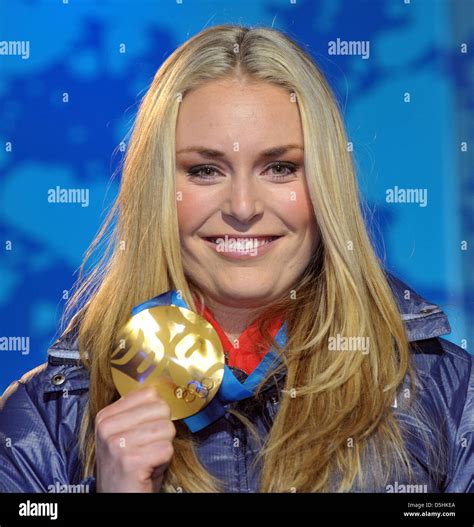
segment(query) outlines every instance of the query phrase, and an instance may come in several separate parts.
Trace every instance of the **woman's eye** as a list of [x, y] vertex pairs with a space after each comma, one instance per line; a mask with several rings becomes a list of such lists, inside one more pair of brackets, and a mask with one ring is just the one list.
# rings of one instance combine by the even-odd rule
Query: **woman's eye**
[[217, 170], [213, 167], [209, 166], [196, 166], [188, 170], [187, 174], [190, 178], [194, 178], [204, 180], [210, 180], [214, 178], [216, 174]]
[[277, 180], [286, 178], [296, 172], [298, 166], [292, 163], [277, 162], [269, 166], [267, 170], [271, 170], [271, 176]]

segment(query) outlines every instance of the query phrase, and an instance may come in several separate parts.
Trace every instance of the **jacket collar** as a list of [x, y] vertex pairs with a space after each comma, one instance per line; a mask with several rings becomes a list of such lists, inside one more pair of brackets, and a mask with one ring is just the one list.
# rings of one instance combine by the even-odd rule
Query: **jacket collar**
[[432, 338], [451, 333], [451, 328], [447, 316], [438, 305], [429, 302], [419, 295], [411, 288], [406, 284], [391, 274], [386, 274], [387, 278], [398, 306], [402, 320], [404, 321], [408, 339], [411, 342]]

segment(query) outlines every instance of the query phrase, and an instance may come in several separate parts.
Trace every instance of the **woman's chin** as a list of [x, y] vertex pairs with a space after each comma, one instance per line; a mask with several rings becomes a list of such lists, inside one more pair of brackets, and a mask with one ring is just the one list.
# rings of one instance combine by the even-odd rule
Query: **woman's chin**
[[238, 287], [234, 284], [230, 287], [223, 286], [217, 288], [216, 294], [212, 295], [217, 301], [229, 306], [242, 307], [258, 307], [266, 305], [272, 298], [274, 294], [274, 289], [270, 288], [263, 288], [261, 283], [252, 287], [252, 284], [247, 282], [244, 286]]

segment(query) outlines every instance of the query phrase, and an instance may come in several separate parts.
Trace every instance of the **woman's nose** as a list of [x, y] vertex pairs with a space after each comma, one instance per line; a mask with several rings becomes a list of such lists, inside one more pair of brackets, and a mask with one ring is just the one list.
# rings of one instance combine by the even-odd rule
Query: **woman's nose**
[[228, 192], [223, 209], [223, 212], [234, 217], [243, 223], [247, 223], [253, 218], [263, 212], [264, 206], [261, 196], [261, 190], [258, 186], [258, 182], [249, 177], [236, 177], [229, 186]]

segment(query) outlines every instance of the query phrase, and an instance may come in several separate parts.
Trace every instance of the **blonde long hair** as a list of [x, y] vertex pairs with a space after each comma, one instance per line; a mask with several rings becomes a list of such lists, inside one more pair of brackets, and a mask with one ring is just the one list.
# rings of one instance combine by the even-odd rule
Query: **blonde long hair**
[[[298, 103], [304, 135], [305, 171], [321, 241], [312, 261], [294, 289], [275, 306], [269, 306], [267, 319], [278, 310], [285, 314], [288, 325], [288, 341], [281, 354], [287, 373], [279, 409], [257, 458], [261, 462], [260, 491], [267, 492], [350, 490], [356, 484], [364, 487], [373, 478], [382, 484], [397, 470], [410, 470], [402, 433], [390, 408], [402, 380], [410, 373], [409, 347], [398, 309], [387, 280], [370, 242], [363, 219], [352, 159], [347, 147], [347, 139], [338, 105], [323, 75], [311, 59], [293, 40], [275, 29], [221, 25], [204, 30], [180, 46], [159, 68], [147, 93], [142, 100], [125, 157], [120, 192], [102, 228], [85, 256], [76, 290], [64, 313], [70, 328], [78, 319], [81, 360], [90, 373], [90, 392], [79, 439], [85, 477], [95, 473], [94, 423], [96, 414], [119, 397], [111, 378], [110, 359], [117, 332], [129, 317], [132, 306], [170, 289], [179, 289], [190, 308], [196, 309], [193, 286], [186, 278], [182, 266], [175, 199], [175, 132], [180, 100], [190, 90], [214, 79], [235, 76], [253, 82], [267, 82], [284, 88]], [[164, 479], [163, 492], [174, 491], [178, 486], [186, 491], [217, 492], [224, 486], [206, 471], [197, 457], [192, 434], [178, 422], [174, 457]], [[370, 344], [370, 353], [330, 351], [328, 343], [331, 336], [365, 336]], [[84, 276], [85, 263], [102, 244], [106, 244], [100, 261]], [[252, 431], [252, 423], [242, 414], [236, 413]], [[371, 464], [363, 461], [371, 451]]]

